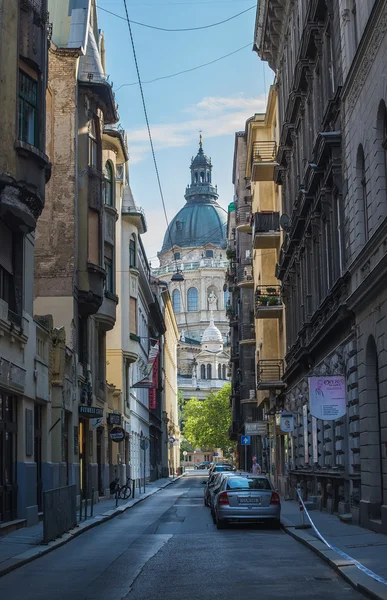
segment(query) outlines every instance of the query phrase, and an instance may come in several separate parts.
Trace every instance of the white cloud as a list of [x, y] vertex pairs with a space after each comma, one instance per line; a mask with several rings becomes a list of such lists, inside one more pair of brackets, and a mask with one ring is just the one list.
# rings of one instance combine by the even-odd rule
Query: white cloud
[[[183, 121], [152, 125], [151, 129], [154, 145], [156, 150], [174, 147], [181, 147], [189, 145], [193, 137], [197, 136], [199, 130], [202, 130], [206, 139], [227, 135], [232, 135], [237, 131], [244, 129], [246, 120], [255, 113], [264, 111], [266, 102], [264, 95], [253, 98], [246, 98], [242, 96], [228, 97], [206, 97], [196, 104], [183, 111], [191, 114], [193, 118]], [[149, 143], [147, 127], [127, 131], [131, 160], [132, 164], [140, 162], [149, 151]]]

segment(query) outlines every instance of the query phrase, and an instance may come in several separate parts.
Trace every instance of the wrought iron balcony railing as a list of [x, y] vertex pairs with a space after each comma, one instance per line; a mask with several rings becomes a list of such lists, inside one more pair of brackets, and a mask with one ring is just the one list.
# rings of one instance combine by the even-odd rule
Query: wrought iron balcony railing
[[238, 231], [251, 231], [252, 226], [251, 199], [248, 201], [241, 201], [237, 209], [236, 214], [236, 224]]
[[255, 292], [255, 318], [278, 318], [282, 313], [283, 303], [280, 285], [257, 285]]
[[254, 214], [253, 227], [253, 247], [256, 249], [275, 248], [280, 240], [280, 216], [279, 212], [257, 212]]
[[261, 390], [270, 389], [281, 389], [286, 386], [282, 380], [284, 369], [284, 359], [263, 359], [258, 361], [257, 368], [257, 389]]

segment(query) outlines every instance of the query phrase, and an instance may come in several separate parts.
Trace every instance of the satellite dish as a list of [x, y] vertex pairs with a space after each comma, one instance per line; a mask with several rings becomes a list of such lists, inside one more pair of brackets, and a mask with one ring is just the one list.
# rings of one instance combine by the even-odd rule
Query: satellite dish
[[280, 224], [281, 228], [285, 231], [287, 231], [289, 230], [289, 226], [290, 220], [288, 215], [284, 214], [282, 214], [280, 220]]

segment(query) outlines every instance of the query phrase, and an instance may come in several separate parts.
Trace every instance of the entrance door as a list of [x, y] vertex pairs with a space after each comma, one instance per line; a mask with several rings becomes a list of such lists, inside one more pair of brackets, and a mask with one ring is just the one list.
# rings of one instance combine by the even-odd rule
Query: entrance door
[[42, 513], [43, 507], [43, 491], [42, 468], [42, 407], [39, 405], [35, 405], [34, 410], [34, 460], [36, 464], [37, 482], [37, 499], [38, 511]]
[[17, 443], [17, 402], [16, 398], [0, 392], [0, 522], [5, 522], [10, 521], [16, 518], [17, 504], [17, 483], [16, 479]]
[[97, 453], [98, 475], [98, 485], [99, 495], [102, 496], [104, 495], [104, 490], [102, 473], [103, 465], [103, 434], [104, 430], [102, 427], [98, 427], [97, 432]]
[[84, 419], [79, 419], [79, 450], [80, 472], [80, 488], [82, 496], [85, 496], [86, 492], [87, 472], [87, 458], [86, 429], [86, 423]]

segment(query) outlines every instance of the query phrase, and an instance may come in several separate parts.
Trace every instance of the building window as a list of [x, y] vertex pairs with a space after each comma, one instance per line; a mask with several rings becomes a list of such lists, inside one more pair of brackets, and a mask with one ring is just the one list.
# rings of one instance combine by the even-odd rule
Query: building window
[[136, 268], [136, 244], [135, 239], [133, 234], [132, 236], [129, 243], [129, 264], [130, 268]]
[[227, 365], [223, 365], [222, 369], [223, 373], [223, 379], [225, 380], [227, 379], [226, 366]]
[[212, 378], [212, 366], [211, 364], [207, 364], [207, 379], [211, 380]]
[[88, 261], [93, 264], [97, 265], [101, 265], [100, 250], [100, 234], [99, 213], [89, 208], [88, 213]]
[[0, 247], [0, 298], [8, 304], [10, 309], [12, 309], [14, 304], [13, 297], [13, 291], [14, 287], [13, 278], [13, 236], [11, 231], [1, 219], [0, 221], [0, 238], [1, 242]]
[[36, 147], [39, 147], [38, 138], [38, 96], [37, 81], [26, 75], [23, 71], [19, 71], [19, 137], [21, 141], [28, 143]]
[[198, 311], [198, 291], [197, 289], [193, 287], [188, 290], [187, 297], [187, 308], [189, 312], [193, 312]]
[[230, 298], [230, 293], [228, 290], [224, 292], [224, 307], [226, 310], [227, 305], [229, 304]]
[[137, 314], [137, 301], [134, 297], [130, 297], [130, 313], [129, 317], [130, 323], [130, 333], [137, 335], [138, 331], [137, 330], [137, 323], [138, 319]]
[[222, 379], [222, 373], [221, 366], [219, 363], [218, 368], [218, 379]]
[[204, 364], [202, 364], [200, 369], [201, 375], [201, 379], [204, 380], [206, 379], [206, 369]]
[[174, 252], [174, 260], [179, 260], [181, 259], [181, 255], [180, 252], [176, 252], [175, 254]]
[[83, 366], [87, 366], [88, 354], [88, 321], [87, 317], [79, 317], [78, 322], [78, 360]]
[[359, 212], [363, 214], [362, 224], [361, 222], [362, 229], [361, 233], [363, 238], [363, 243], [367, 242], [369, 235], [369, 218], [367, 200], [367, 184], [366, 177], [365, 160], [363, 147], [360, 145], [358, 149], [357, 156], [357, 173], [359, 205]]
[[180, 291], [176, 289], [175, 289], [172, 294], [172, 299], [173, 309], [175, 313], [179, 313], [181, 310], [181, 300]]
[[98, 156], [97, 135], [97, 131], [96, 124], [94, 119], [92, 119], [89, 124], [88, 142], [89, 148], [89, 166], [97, 169], [98, 165]]
[[113, 170], [110, 162], [106, 162], [105, 166], [104, 177], [104, 204], [111, 206], [115, 206], [114, 197], [113, 174]]
[[114, 278], [113, 261], [105, 256], [105, 268], [106, 274], [105, 287], [105, 291], [112, 293], [114, 293]]
[[206, 250], [206, 258], [213, 258], [214, 255], [212, 250]]
[[106, 380], [105, 373], [105, 362], [106, 362], [105, 358], [106, 354], [105, 351], [105, 336], [104, 332], [98, 331], [98, 379], [100, 388], [104, 388], [105, 378]]

